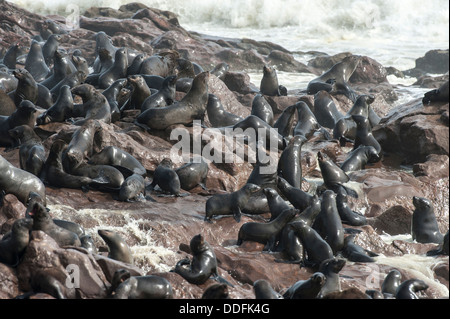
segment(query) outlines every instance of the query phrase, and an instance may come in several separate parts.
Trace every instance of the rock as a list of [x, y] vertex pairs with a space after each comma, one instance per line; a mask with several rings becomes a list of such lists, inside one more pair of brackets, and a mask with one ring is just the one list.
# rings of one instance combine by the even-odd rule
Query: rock
[[363, 56], [359, 64], [352, 75], [349, 80], [350, 83], [368, 83], [377, 84], [385, 82], [388, 82], [387, 78], [387, 72], [385, 68], [380, 63], [369, 57]]
[[412, 76], [419, 77], [427, 73], [438, 74], [443, 74], [449, 71], [449, 49], [445, 50], [431, 50], [425, 53], [425, 56], [420, 58], [416, 59], [414, 68], [404, 71], [404, 74]]
[[428, 177], [428, 179], [438, 179], [443, 178], [448, 176], [449, 168], [449, 155], [443, 155], [431, 154], [426, 157], [426, 161], [422, 163], [415, 163], [413, 166], [413, 172], [416, 177]]
[[368, 224], [372, 226], [376, 230], [378, 234], [386, 233], [390, 235], [409, 234], [411, 230], [411, 223], [412, 215], [410, 210], [400, 205], [397, 205], [390, 208], [377, 217], [368, 219]]
[[16, 273], [14, 269], [4, 264], [0, 263], [0, 299], [11, 299], [19, 295], [18, 283], [18, 279]]
[[324, 55], [318, 56], [308, 61], [308, 66], [318, 69], [322, 71], [326, 71], [332, 67], [335, 64], [342, 61], [345, 57], [352, 55], [352, 53], [348, 52], [343, 52], [330, 56], [326, 54]]

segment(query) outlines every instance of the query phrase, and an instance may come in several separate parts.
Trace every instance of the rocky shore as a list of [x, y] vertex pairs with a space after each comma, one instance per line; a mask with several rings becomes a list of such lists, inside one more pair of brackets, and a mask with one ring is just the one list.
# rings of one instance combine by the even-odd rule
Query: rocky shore
[[[267, 222], [271, 216], [270, 210], [259, 214], [243, 214], [239, 222], [228, 216], [213, 219], [211, 223], [204, 222], [206, 201], [214, 195], [235, 192], [245, 185], [254, 168], [250, 162], [217, 164], [210, 163], [205, 190], [199, 186], [188, 191], [188, 196], [163, 198], [157, 191], [150, 192], [154, 200], [127, 202], [117, 200], [117, 194], [92, 188], [87, 191], [46, 185], [46, 203], [52, 216], [79, 224], [94, 240], [99, 253], [92, 253], [80, 247], [60, 246], [43, 231], [31, 231], [28, 244], [18, 264], [13, 267], [0, 262], [0, 299], [9, 299], [24, 295], [37, 299], [57, 297], [37, 279], [51, 277], [64, 283], [67, 265], [78, 265], [80, 272], [80, 287], [67, 292], [66, 298], [107, 299], [115, 271], [119, 269], [128, 269], [132, 276], [156, 275], [165, 278], [171, 285], [174, 299], [201, 298], [206, 289], [217, 282], [211, 278], [201, 284], [192, 284], [173, 271], [178, 261], [186, 257], [192, 258], [189, 243], [195, 235], [201, 234], [214, 250], [218, 265], [218, 274], [234, 286], [228, 286], [229, 299], [255, 299], [253, 283], [264, 278], [281, 295], [297, 281], [309, 279], [318, 269], [297, 264], [275, 262], [284, 258], [283, 252], [265, 252], [263, 244], [246, 240], [241, 246], [236, 244], [241, 226], [248, 222]], [[337, 253], [335, 257], [346, 261], [339, 271], [340, 290], [324, 298], [369, 299], [368, 290], [380, 291], [384, 279], [389, 272], [396, 269], [401, 273], [401, 280], [417, 279], [426, 280], [428, 288], [417, 293], [419, 297], [433, 299], [448, 298], [449, 274], [448, 247], [446, 255], [427, 256], [428, 252], [439, 248], [441, 244], [417, 242], [395, 236], [412, 234], [413, 196], [427, 198], [432, 202], [440, 233], [447, 234], [449, 227], [449, 101], [425, 103], [419, 98], [394, 106], [398, 88], [389, 83], [387, 75], [395, 72], [417, 77], [417, 86], [436, 89], [448, 82], [448, 51], [430, 49], [430, 53], [419, 59], [414, 70], [393, 70], [368, 57], [363, 57], [348, 83], [359, 94], [369, 94], [375, 96], [371, 107], [381, 120], [372, 130], [383, 151], [383, 160], [363, 169], [348, 173], [351, 183], [359, 192], [358, 198], [348, 197], [349, 204], [354, 211], [363, 213], [368, 222], [361, 226], [343, 225], [347, 234], [355, 234], [354, 243], [378, 255], [372, 263], [355, 262]], [[170, 51], [210, 72], [207, 92], [218, 97], [225, 110], [243, 118], [250, 116], [253, 98], [259, 93], [259, 83], [252, 83], [247, 73], [271, 65], [282, 71], [311, 73], [317, 76], [352, 53], [346, 52], [332, 57], [318, 51], [307, 65], [295, 60], [292, 53], [276, 44], [245, 39], [222, 39], [187, 31], [181, 26], [173, 13], [150, 8], [138, 3], [131, 3], [116, 10], [108, 8], [92, 8], [81, 15], [78, 29], [68, 30], [63, 17], [37, 15], [0, 0], [0, 58], [13, 44], [20, 44], [16, 68], [24, 68], [22, 56], [27, 54], [33, 36], [40, 35], [44, 41], [58, 29], [45, 21], [50, 19], [63, 31], [58, 46], [72, 55], [76, 50], [92, 67], [96, 56], [96, 34], [105, 31], [116, 48], [125, 47], [148, 57]], [[111, 123], [99, 121], [100, 128], [94, 140], [93, 152], [99, 152], [108, 146], [115, 146], [134, 156], [147, 170], [147, 185], [152, 181], [155, 170], [177, 141], [169, 139], [174, 128], [186, 128], [192, 136], [193, 128], [178, 124], [159, 131], [147, 130], [134, 122], [141, 110], [127, 110], [120, 119]], [[314, 182], [323, 179], [316, 155], [320, 150], [337, 164], [343, 163], [353, 146], [353, 142], [341, 143], [335, 139], [324, 139], [316, 133], [303, 146], [301, 154], [303, 190], [312, 191]], [[107, 246], [97, 233], [97, 229], [109, 227], [123, 230], [120, 234], [135, 254], [133, 265], [107, 257]], [[0, 207], [0, 239], [8, 234], [16, 220], [24, 218], [28, 206], [12, 194], [6, 194]], [[33, 126], [41, 139], [47, 155], [54, 141], [61, 138], [68, 141], [79, 126], [65, 121]], [[306, 88], [299, 88], [278, 96], [265, 96], [276, 119], [290, 106], [302, 100], [314, 111], [314, 95], [306, 93]], [[0, 99], [17, 88], [17, 81], [5, 69], [1, 69]], [[332, 94], [331, 98], [340, 113], [346, 114], [355, 103], [343, 94]], [[20, 167], [19, 148], [0, 147], [0, 155], [16, 167]], [[223, 75], [217, 76], [211, 70], [224, 61], [230, 67]], [[186, 95], [186, 91], [178, 90], [175, 98], [178, 102]], [[36, 117], [46, 110], [39, 104]], [[207, 112], [204, 124], [211, 126]], [[430, 78], [429, 73], [442, 75]], [[429, 269], [420, 269], [425, 263]]]

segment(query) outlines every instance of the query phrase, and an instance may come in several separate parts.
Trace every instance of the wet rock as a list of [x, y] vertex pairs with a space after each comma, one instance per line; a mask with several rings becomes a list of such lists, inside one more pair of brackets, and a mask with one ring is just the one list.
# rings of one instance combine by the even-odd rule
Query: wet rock
[[352, 53], [348, 52], [343, 52], [331, 56], [326, 54], [324, 55], [318, 56], [308, 61], [308, 66], [318, 69], [322, 71], [326, 71], [332, 67], [335, 64], [342, 61], [345, 57], [352, 55]]
[[4, 264], [0, 263], [0, 299], [11, 299], [19, 295], [18, 283], [18, 279], [16, 273], [14, 269]]
[[449, 71], [449, 49], [445, 50], [431, 50], [426, 52], [425, 56], [420, 58], [416, 59], [415, 63], [415, 67], [409, 70], [403, 71], [407, 75], [418, 77], [427, 73], [440, 74], [445, 73]]
[[443, 155], [431, 154], [426, 157], [426, 161], [422, 163], [415, 163], [413, 166], [413, 172], [416, 177], [426, 177], [429, 179], [436, 179], [443, 178], [448, 176], [449, 168], [449, 156]]
[[397, 205], [390, 208], [375, 218], [368, 218], [368, 224], [372, 226], [379, 234], [386, 233], [392, 235], [405, 234], [409, 234], [411, 230], [411, 223], [412, 215], [410, 210], [402, 206]]
[[371, 58], [366, 56], [363, 56], [359, 64], [352, 75], [349, 80], [350, 83], [368, 83], [377, 84], [385, 82], [388, 82], [387, 77], [387, 72], [383, 65]]

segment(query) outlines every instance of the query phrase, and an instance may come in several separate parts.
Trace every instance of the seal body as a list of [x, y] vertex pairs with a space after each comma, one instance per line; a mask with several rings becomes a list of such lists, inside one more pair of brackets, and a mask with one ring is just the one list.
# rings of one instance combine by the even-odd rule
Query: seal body
[[327, 187], [332, 189], [334, 187], [339, 184], [347, 183], [350, 179], [348, 175], [335, 163], [323, 152], [319, 151], [317, 154], [319, 165], [324, 182]]
[[[185, 259], [179, 261], [176, 265], [174, 272], [180, 275], [190, 283], [200, 285], [204, 283], [212, 276], [218, 277], [216, 256], [213, 249], [200, 233], [191, 239], [190, 244], [190, 248], [193, 256], [192, 261]], [[187, 264], [189, 264], [188, 268], [182, 267]]]
[[310, 109], [306, 103], [302, 101], [298, 101], [295, 105], [297, 111], [297, 115], [298, 121], [294, 128], [293, 133], [295, 135], [302, 135], [308, 139], [312, 137], [316, 131], [322, 128], [313, 112]]
[[358, 262], [375, 262], [375, 260], [371, 257], [376, 256], [376, 254], [370, 253], [370, 254], [365, 250], [354, 242], [354, 239], [355, 235], [348, 235], [344, 240], [344, 246], [342, 252], [343, 256], [349, 260], [349, 261]]
[[125, 179], [125, 180], [120, 187], [119, 194], [119, 200], [124, 201], [130, 201], [137, 198], [142, 197], [145, 193], [145, 181], [142, 175], [137, 174], [133, 174]]
[[420, 291], [425, 290], [429, 287], [428, 286], [424, 281], [416, 279], [410, 279], [401, 283], [399, 287], [397, 289], [395, 294], [395, 298], [398, 299], [421, 299], [417, 295], [416, 293]]
[[290, 207], [289, 203], [284, 200], [278, 193], [275, 189], [271, 188], [264, 188], [262, 192], [266, 195], [271, 215], [271, 220], [275, 219], [278, 216], [285, 210], [290, 208]]
[[151, 108], [161, 107], [165, 107], [170, 105], [174, 103], [175, 99], [176, 87], [177, 76], [172, 75], [167, 77], [166, 77], [162, 83], [161, 88], [156, 93], [152, 94], [145, 99], [142, 103], [140, 109], [141, 107], [141, 112], [145, 112], [147, 110]]
[[413, 203], [415, 207], [412, 218], [412, 225], [411, 232], [413, 240], [415, 240], [420, 243], [435, 243], [439, 244], [443, 242], [443, 234], [439, 230], [438, 224], [434, 213], [434, 209], [433, 205], [431, 201], [425, 198], [414, 196], [413, 199]]
[[336, 200], [336, 204], [338, 211], [340, 217], [342, 222], [351, 226], [361, 226], [367, 224], [367, 220], [365, 216], [357, 212], [352, 210], [348, 203], [348, 195], [344, 187], [338, 187], [337, 191]]
[[41, 46], [36, 40], [32, 40], [29, 52], [26, 59], [24, 68], [30, 72], [36, 82], [41, 82], [47, 77], [50, 72], [50, 70], [45, 61]]
[[287, 182], [284, 178], [278, 176], [278, 187], [281, 192], [289, 201], [294, 207], [302, 211], [306, 209], [310, 204], [313, 197], [312, 195], [307, 193], [303, 191], [299, 188], [294, 187]]
[[157, 185], [165, 192], [175, 195], [179, 195], [181, 186], [180, 184], [180, 180], [177, 174], [173, 168], [173, 162], [168, 158], [164, 158], [159, 164], [154, 173], [153, 180], [151, 186], [153, 187]]
[[334, 130], [336, 123], [343, 115], [338, 111], [336, 106], [331, 96], [327, 91], [321, 90], [314, 95], [314, 114], [318, 122], [323, 126]]
[[381, 160], [381, 158], [377, 150], [372, 146], [361, 145], [356, 149], [351, 151], [347, 156], [347, 157], [343, 163], [341, 163], [340, 168], [345, 172], [357, 171], [365, 168], [367, 163], [375, 163]]
[[155, 275], [137, 276], [131, 276], [128, 270], [122, 269], [118, 269], [114, 274], [111, 287], [113, 291], [112, 298], [115, 299], [173, 299], [173, 293], [171, 283], [166, 279]]
[[132, 173], [138, 174], [142, 176], [146, 176], [147, 172], [144, 166], [132, 155], [116, 146], [107, 146], [98, 153], [94, 154], [90, 157], [88, 164], [101, 165], [109, 165], [117, 167], [122, 167], [128, 170]]
[[206, 179], [208, 175], [209, 169], [208, 165], [205, 161], [201, 160], [200, 163], [194, 162], [187, 163], [183, 165], [175, 170], [179, 178], [180, 182], [180, 187], [185, 190], [188, 191], [194, 188], [199, 185], [206, 189]]
[[339, 273], [345, 265], [347, 260], [343, 259], [334, 257], [323, 261], [320, 265], [318, 271], [324, 275], [326, 279], [325, 283], [322, 287], [318, 295], [318, 298], [324, 298], [328, 294], [341, 290], [340, 280]]
[[208, 117], [209, 121], [213, 127], [224, 127], [231, 126], [237, 123], [242, 120], [242, 118], [232, 113], [225, 110], [220, 100], [216, 95], [212, 94], [208, 94], [207, 111], [206, 110]]
[[255, 295], [255, 299], [283, 299], [283, 296], [277, 292], [273, 289], [269, 282], [263, 279], [258, 279], [260, 280], [256, 280], [253, 284], [253, 287]]
[[280, 157], [278, 164], [278, 176], [282, 176], [290, 185], [297, 188], [301, 188], [302, 173], [301, 158], [301, 149], [304, 142], [306, 142], [306, 137], [299, 135], [294, 135], [289, 142], [289, 143], [283, 151]]
[[205, 221], [210, 221], [212, 216], [221, 215], [233, 215], [236, 221], [239, 222], [240, 220], [242, 207], [246, 204], [250, 197], [252, 193], [260, 190], [260, 187], [254, 184], [248, 183], [237, 191], [231, 193], [223, 194], [218, 194], [214, 195], [207, 200], [205, 207]]
[[267, 65], [264, 65], [263, 70], [263, 76], [260, 83], [260, 92], [265, 95], [272, 96], [276, 96], [280, 95], [279, 92], [279, 87], [277, 74], [275, 69], [274, 68]]
[[97, 231], [98, 233], [108, 246], [109, 250], [108, 258], [124, 262], [124, 263], [133, 264], [133, 258], [132, 253], [128, 245], [124, 239], [117, 233], [109, 230], [101, 229]]
[[191, 89], [180, 101], [165, 107], [151, 108], [140, 114], [137, 118], [137, 122], [146, 125], [152, 129], [163, 130], [169, 126], [175, 124], [192, 124], [193, 120], [203, 120], [204, 114], [206, 110], [208, 95], [208, 86], [207, 82], [209, 77], [208, 71], [197, 75], [193, 82]]
[[128, 61], [127, 52], [127, 48], [121, 48], [115, 51], [115, 56], [113, 65], [104, 72], [99, 75], [98, 82], [98, 87], [102, 89], [106, 89], [116, 80], [121, 78], [125, 78], [127, 75]]
[[400, 285], [402, 282], [402, 276], [400, 272], [396, 269], [392, 269], [387, 275], [384, 279], [382, 284], [381, 291], [384, 295], [385, 294], [395, 295], [397, 289]]
[[130, 97], [128, 101], [124, 105], [121, 109], [121, 111], [125, 110], [136, 109], [140, 109], [146, 99], [151, 95], [151, 91], [147, 84], [141, 75], [131, 75], [127, 77], [128, 83], [132, 88]]
[[305, 280], [298, 281], [289, 288], [283, 295], [284, 299], [315, 299], [318, 295], [326, 281], [326, 277], [321, 272], [315, 272], [309, 279]]
[[260, 118], [264, 121], [271, 126], [273, 126], [274, 122], [274, 116], [272, 108], [263, 95], [259, 94], [257, 94], [252, 101], [251, 114], [256, 116]]
[[273, 127], [276, 128], [281, 135], [288, 139], [292, 136], [293, 126], [295, 118], [295, 112], [297, 109], [296, 104], [289, 106], [285, 109], [283, 111], [274, 124]]
[[47, 124], [51, 122], [63, 122], [68, 118], [72, 117], [73, 113], [73, 108], [74, 104], [72, 94], [69, 85], [64, 85], [60, 89], [58, 97], [55, 103], [49, 108], [37, 117], [36, 124], [41, 125]]
[[81, 116], [85, 118], [74, 122], [74, 125], [83, 125], [87, 121], [91, 119], [96, 120], [102, 121], [108, 124], [111, 122], [111, 115], [110, 106], [105, 96], [101, 93], [97, 92], [94, 86], [87, 84], [82, 84], [75, 87], [71, 90], [73, 95], [74, 94], [81, 96], [83, 100], [83, 103], [77, 111], [74, 107], [74, 116]]
[[372, 128], [369, 119], [365, 117], [358, 115], [352, 115], [352, 118], [355, 122], [357, 126], [355, 140], [353, 149], [357, 149], [360, 145], [373, 146], [377, 151], [379, 155], [382, 151], [381, 146], [372, 133]]
[[29, 241], [29, 233], [32, 227], [32, 220], [27, 218], [19, 219], [14, 221], [10, 235], [0, 240], [0, 263], [6, 264], [10, 266], [16, 266], [19, 262], [21, 256], [28, 245]]
[[424, 105], [428, 105], [433, 102], [448, 102], [449, 100], [449, 81], [447, 81], [437, 89], [434, 89], [425, 93], [423, 98], [422, 101]]

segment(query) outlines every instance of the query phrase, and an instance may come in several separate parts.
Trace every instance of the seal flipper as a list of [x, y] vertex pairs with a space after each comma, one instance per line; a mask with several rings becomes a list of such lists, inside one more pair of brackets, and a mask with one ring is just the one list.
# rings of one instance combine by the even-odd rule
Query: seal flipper
[[232, 212], [234, 217], [235, 221], [239, 223], [240, 222], [242, 213], [240, 207], [238, 206], [235, 208], [234, 208]]
[[225, 279], [218, 274], [216, 273], [214, 274], [212, 274], [212, 279], [213, 279], [219, 282], [220, 283], [222, 283], [234, 288], [234, 287], [235, 286], [230, 283]]

